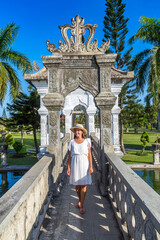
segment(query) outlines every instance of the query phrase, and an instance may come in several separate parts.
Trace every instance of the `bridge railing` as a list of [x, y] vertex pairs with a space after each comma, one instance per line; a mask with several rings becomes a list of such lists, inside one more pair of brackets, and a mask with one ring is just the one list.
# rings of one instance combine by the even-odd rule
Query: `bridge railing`
[[[104, 148], [106, 164], [106, 173], [108, 176], [108, 181], [106, 182], [108, 189], [108, 195], [110, 199], [117, 218], [119, 224], [122, 230], [125, 239], [146, 240], [153, 239], [151, 240], [156, 240], [160, 239], [160, 196], [146, 183], [128, 166], [118, 157], [112, 152], [109, 152]], [[97, 147], [95, 136], [92, 135], [92, 148]], [[100, 154], [98, 157], [100, 158]]]
[[94, 156], [94, 160], [99, 171], [100, 171], [101, 167], [100, 157], [101, 155], [101, 151], [99, 145], [100, 147], [100, 141], [97, 136], [93, 133], [91, 134], [92, 146], [92, 155]]
[[[19, 240], [34, 240], [38, 239], [39, 230], [44, 218], [47, 209], [51, 198], [53, 194], [54, 186], [56, 181], [54, 173], [57, 167], [55, 164], [56, 160], [53, 154], [47, 154], [37, 162], [17, 183], [0, 198], [0, 240], [13, 240], [11, 239]], [[66, 157], [69, 138], [67, 137], [61, 140], [63, 157]], [[60, 173], [62, 176], [62, 168]]]

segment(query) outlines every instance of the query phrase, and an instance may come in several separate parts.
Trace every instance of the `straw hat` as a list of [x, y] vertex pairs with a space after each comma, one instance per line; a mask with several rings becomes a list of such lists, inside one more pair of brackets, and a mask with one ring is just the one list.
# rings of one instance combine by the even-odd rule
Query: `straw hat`
[[75, 132], [75, 129], [79, 129], [83, 131], [84, 135], [88, 134], [87, 133], [87, 130], [84, 128], [82, 124], [76, 124], [76, 126], [69, 129], [73, 132]]

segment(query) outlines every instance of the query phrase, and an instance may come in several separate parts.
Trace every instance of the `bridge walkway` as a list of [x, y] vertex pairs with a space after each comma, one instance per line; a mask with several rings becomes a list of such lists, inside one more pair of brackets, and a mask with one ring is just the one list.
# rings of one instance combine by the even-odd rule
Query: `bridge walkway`
[[63, 187], [61, 194], [57, 197], [52, 199], [48, 209], [42, 226], [40, 231], [39, 240], [105, 240], [123, 240], [123, 238], [115, 218], [109, 199], [105, 198], [100, 195], [95, 182], [95, 174], [93, 174], [93, 185], [88, 186], [87, 193], [85, 201], [85, 205], [86, 213], [83, 215], [80, 214], [78, 209], [75, 208], [75, 203], [76, 205], [78, 199], [75, 191], [74, 186], [69, 185], [68, 178], [66, 183]]

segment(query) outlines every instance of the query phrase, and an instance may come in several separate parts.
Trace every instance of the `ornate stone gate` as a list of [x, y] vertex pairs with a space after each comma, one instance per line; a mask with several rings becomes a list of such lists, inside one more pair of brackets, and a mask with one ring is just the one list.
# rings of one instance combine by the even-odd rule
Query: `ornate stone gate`
[[[47, 48], [53, 55], [42, 56], [42, 58], [45, 68], [39, 71], [37, 74], [25, 75], [25, 79], [32, 82], [37, 88], [39, 92], [42, 92], [41, 97], [41, 114], [44, 113], [43, 118], [46, 113], [43, 109], [48, 109], [49, 140], [48, 144], [50, 150], [53, 149], [58, 161], [58, 156], [60, 156], [60, 111], [64, 106], [66, 96], [77, 89], [80, 88], [92, 94], [95, 102], [100, 111], [100, 142], [102, 153], [102, 159], [103, 159], [103, 151], [104, 147], [111, 151], [115, 150], [112, 145], [116, 145], [119, 151], [118, 128], [118, 116], [119, 112], [118, 101], [118, 95], [124, 83], [134, 77], [132, 72], [127, 73], [116, 69], [113, 66], [116, 58], [116, 54], [105, 54], [106, 50], [109, 49], [109, 45], [110, 41], [106, 42], [103, 42], [100, 48], [98, 48], [98, 42], [96, 39], [92, 42], [91, 42], [95, 32], [96, 25], [88, 24], [84, 25], [84, 19], [77, 15], [76, 17], [71, 19], [72, 25], [67, 24], [63, 26], [60, 25], [61, 33], [65, 42], [59, 39], [59, 48], [57, 49], [55, 45], [47, 41]], [[47, 85], [47, 93], [44, 97], [44, 93], [42, 85]], [[85, 40], [85, 32], [87, 28], [89, 31], [89, 37]], [[71, 35], [70, 40], [67, 34], [68, 29], [71, 31]], [[102, 161], [102, 169], [104, 169], [104, 162]], [[114, 123], [112, 127], [112, 120], [114, 120]], [[41, 124], [42, 122], [42, 116], [41, 118]], [[116, 133], [116, 138], [114, 134], [114, 133]]]

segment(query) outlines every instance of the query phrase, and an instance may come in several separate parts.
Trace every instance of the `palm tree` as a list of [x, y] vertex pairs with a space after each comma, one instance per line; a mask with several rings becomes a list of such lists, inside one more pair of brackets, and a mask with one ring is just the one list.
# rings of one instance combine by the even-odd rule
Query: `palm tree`
[[[134, 36], [130, 38], [129, 42], [132, 44], [133, 43], [137, 40], [139, 39], [145, 42], [152, 44], [152, 48], [148, 49], [146, 49], [143, 51], [135, 55], [131, 62], [131, 66], [135, 71], [135, 76], [137, 87], [139, 91], [143, 92], [144, 90], [145, 85], [148, 85], [148, 96], [146, 99], [152, 100], [154, 105], [157, 105], [158, 109], [158, 113], [160, 109], [160, 54], [160, 19], [141, 17], [140, 19], [141, 27]], [[157, 122], [160, 122], [160, 118], [159, 121]]]
[[20, 89], [21, 88], [20, 81], [17, 76], [15, 68], [22, 71], [22, 73], [31, 72], [32, 68], [31, 64], [28, 58], [21, 53], [18, 52], [12, 49], [13, 42], [14, 42], [17, 36], [19, 27], [18, 27], [13, 23], [7, 25], [4, 29], [0, 27], [0, 104], [2, 104], [5, 98], [6, 93], [9, 86], [10, 94], [14, 100]]

